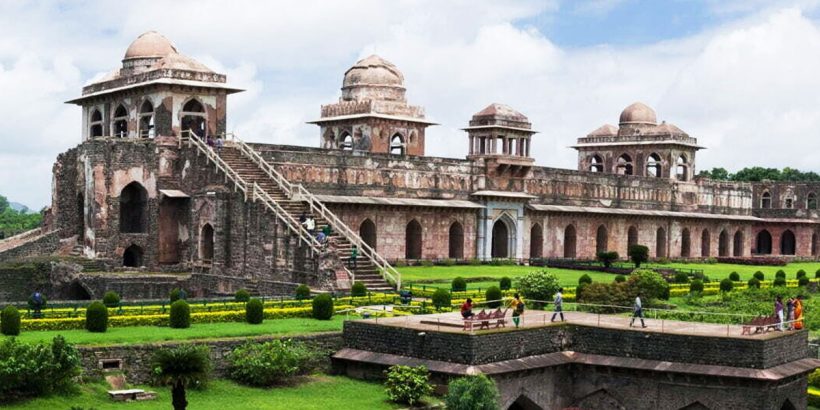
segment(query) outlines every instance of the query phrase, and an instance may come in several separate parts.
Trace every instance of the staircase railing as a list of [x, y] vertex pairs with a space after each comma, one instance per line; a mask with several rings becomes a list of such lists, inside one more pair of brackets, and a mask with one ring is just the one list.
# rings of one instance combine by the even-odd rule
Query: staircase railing
[[255, 150], [234, 134], [226, 134], [233, 141], [240, 152], [259, 166], [279, 187], [290, 199], [301, 200], [307, 202], [312, 213], [316, 213], [325, 219], [335, 231], [340, 233], [361, 251], [362, 255], [368, 258], [377, 268], [386, 280], [394, 283], [397, 289], [401, 289], [401, 275], [393, 266], [362, 239], [357, 233], [352, 230], [339, 218], [301, 184], [294, 184], [289, 181], [271, 165]]

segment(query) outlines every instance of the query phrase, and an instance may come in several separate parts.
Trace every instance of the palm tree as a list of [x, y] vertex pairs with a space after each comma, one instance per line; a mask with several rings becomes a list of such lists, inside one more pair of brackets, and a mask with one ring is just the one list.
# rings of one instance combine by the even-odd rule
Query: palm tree
[[174, 348], [160, 349], [154, 355], [152, 361], [152, 369], [158, 383], [171, 386], [172, 398], [172, 403], [174, 410], [185, 410], [187, 406], [186, 393], [186, 387], [201, 385], [207, 382], [211, 369], [210, 352], [207, 346], [199, 346], [191, 344], [185, 344]]

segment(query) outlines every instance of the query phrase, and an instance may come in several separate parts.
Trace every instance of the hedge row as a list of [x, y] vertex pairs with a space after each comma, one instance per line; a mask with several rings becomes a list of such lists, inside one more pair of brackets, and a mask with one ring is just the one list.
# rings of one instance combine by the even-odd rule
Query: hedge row
[[[690, 291], [689, 288], [690, 284], [670, 284], [670, 296], [673, 297], [689, 295]], [[719, 282], [710, 282], [704, 284], [704, 288], [702, 295], [707, 296], [712, 295], [716, 295], [720, 293]], [[734, 282], [733, 290], [740, 290], [748, 288], [748, 283], [745, 281], [741, 282]], [[798, 280], [786, 280], [786, 288], [795, 288], [799, 287]], [[760, 282], [761, 284], [761, 288], [771, 288], [773, 281], [765, 280]], [[812, 282], [816, 282], [813, 279]]]
[[[21, 329], [27, 331], [52, 330], [63, 330], [84, 329], [85, 323], [85, 318], [59, 318], [55, 319], [23, 319], [21, 325]], [[108, 326], [113, 327], [154, 326], [168, 327], [169, 323], [169, 314], [155, 314], [149, 315], [115, 316], [109, 317]], [[206, 312], [191, 313], [191, 324], [210, 323], [245, 322], [245, 310], [240, 311]], [[264, 309], [264, 319], [301, 318], [311, 318], [312, 307], [300, 308]], [[353, 308], [349, 305], [337, 306], [338, 310]]]

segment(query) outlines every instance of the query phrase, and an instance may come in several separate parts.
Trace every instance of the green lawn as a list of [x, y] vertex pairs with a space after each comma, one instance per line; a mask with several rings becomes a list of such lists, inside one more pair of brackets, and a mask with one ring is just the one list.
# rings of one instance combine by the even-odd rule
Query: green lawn
[[[345, 315], [336, 315], [329, 322], [306, 318], [272, 319], [266, 320], [261, 324], [255, 325], [239, 322], [204, 324], [193, 324], [189, 329], [175, 329], [167, 327], [155, 327], [149, 326], [110, 328], [104, 333], [93, 333], [83, 330], [39, 331], [22, 331], [17, 340], [24, 342], [50, 341], [56, 335], [63, 335], [69, 343], [83, 345], [107, 345], [116, 344], [153, 342], [173, 340], [208, 339], [232, 337], [268, 335], [294, 335], [327, 331], [341, 331]], [[8, 337], [0, 335], [0, 340]]]
[[[296, 386], [265, 389], [246, 387], [224, 380], [214, 380], [203, 391], [188, 390], [189, 409], [217, 409], [221, 410], [242, 409], [324, 410], [365, 409], [392, 409], [400, 407], [389, 402], [381, 385], [338, 376], [315, 375]], [[147, 390], [158, 392], [157, 400], [141, 402], [113, 402], [108, 398], [105, 384], [88, 384], [81, 386], [79, 395], [69, 396], [56, 396], [31, 400], [3, 407], [7, 409], [45, 409], [66, 410], [78, 405], [85, 409], [110, 410], [130, 410], [165, 409], [171, 408], [170, 389], [141, 386]]]
[[720, 280], [728, 277], [731, 272], [736, 271], [740, 276], [742, 281], [750, 279], [757, 270], [763, 272], [768, 280], [773, 280], [776, 272], [782, 269], [786, 274], [788, 279], [795, 279], [796, 272], [801, 269], [805, 270], [809, 278], [814, 278], [816, 270], [820, 269], [820, 262], [795, 262], [790, 263], [785, 266], [761, 266], [726, 264], [685, 263], [671, 263], [663, 265], [649, 265], [655, 267], [669, 267], [685, 269], [701, 269], [711, 280]]

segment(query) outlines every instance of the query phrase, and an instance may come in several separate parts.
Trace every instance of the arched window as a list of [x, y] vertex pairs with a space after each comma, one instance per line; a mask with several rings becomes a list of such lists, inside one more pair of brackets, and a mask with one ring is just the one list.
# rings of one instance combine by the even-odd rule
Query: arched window
[[768, 191], [764, 191], [762, 195], [761, 196], [761, 208], [763, 209], [767, 209], [771, 208], [771, 195]]
[[448, 239], [449, 245], [448, 258], [461, 259], [464, 257], [464, 234], [462, 225], [457, 220], [450, 225]]
[[676, 162], [676, 176], [679, 181], [688, 181], [688, 161], [685, 155], [680, 155]]
[[191, 132], [198, 137], [204, 139], [207, 131], [206, 124], [207, 116], [203, 105], [197, 99], [192, 99], [184, 104], [181, 114], [182, 115], [181, 122], [183, 132]]
[[390, 154], [395, 155], [405, 155], [405, 144], [404, 139], [402, 135], [397, 133], [391, 138], [390, 147]]
[[660, 227], [656, 233], [656, 258], [666, 258], [666, 243], [667, 241], [666, 236], [666, 232], [664, 228]]
[[608, 230], [604, 225], [600, 225], [597, 229], [596, 236], [596, 254], [602, 252], [606, 252], [608, 249]]
[[688, 228], [683, 228], [681, 235], [681, 257], [688, 258], [691, 256], [691, 247], [690, 232]]
[[143, 252], [142, 248], [132, 243], [123, 253], [123, 266], [128, 267], [138, 267], [143, 266]]
[[123, 105], [119, 105], [115, 111], [112, 123], [112, 134], [117, 137], [123, 138], [128, 136], [128, 114], [126, 109]]
[[742, 230], [737, 230], [734, 236], [733, 243], [733, 256], [738, 257], [743, 257], [744, 241], [744, 236]]
[[530, 258], [543, 258], [543, 230], [540, 224], [536, 223], [531, 227], [530, 238]]
[[719, 236], [718, 256], [723, 257], [729, 256], [729, 249], [728, 251], [729, 243], [729, 239], [728, 234], [726, 230], [722, 230]]
[[563, 258], [576, 258], [576, 228], [572, 225], [568, 225], [565, 229], [564, 235], [564, 239], [563, 243], [564, 247]]
[[604, 166], [602, 158], [598, 155], [591, 155], [589, 162], [590, 160], [589, 171], [592, 172], [596, 172], [600, 173], [604, 171]]
[[811, 250], [811, 255], [813, 256], [817, 256], [818, 252], [818, 237], [817, 233], [813, 233], [812, 235]]
[[710, 232], [705, 228], [702, 232], [701, 241], [701, 257], [710, 257], [710, 249], [711, 245], [710, 240]]
[[638, 229], [634, 226], [630, 226], [628, 229], [627, 246], [627, 250], [631, 247], [638, 244]]
[[96, 109], [94, 109], [90, 117], [90, 130], [89, 134], [92, 138], [95, 137], [103, 137], [103, 124], [102, 115], [100, 111]]
[[200, 239], [199, 256], [201, 261], [208, 262], [212, 262], [214, 254], [214, 231], [213, 227], [209, 224], [205, 224], [201, 229], [200, 235]]
[[138, 131], [141, 138], [152, 138], [155, 136], [154, 121], [154, 108], [149, 100], [145, 100], [140, 108], [139, 119], [139, 127]]
[[632, 158], [627, 154], [623, 154], [617, 159], [616, 166], [616, 174], [623, 175], [634, 175], [633, 169]]
[[794, 233], [790, 230], [785, 230], [781, 236], [781, 255], [795, 255], [796, 251], [796, 239]]
[[793, 197], [789, 196], [787, 196], [784, 200], [784, 208], [789, 209], [793, 208], [794, 204], [794, 200]]
[[141, 233], [146, 231], [147, 220], [147, 192], [143, 186], [135, 181], [123, 188], [120, 194], [119, 204], [120, 206], [120, 232], [125, 233]]
[[359, 230], [359, 235], [364, 243], [371, 247], [374, 250], [376, 250], [377, 244], [377, 231], [376, 226], [373, 221], [369, 219], [365, 219], [361, 224]]
[[817, 209], [817, 199], [816, 194], [813, 192], [808, 194], [807, 199], [806, 208], [809, 209]]
[[662, 164], [660, 156], [655, 153], [653, 153], [648, 156], [647, 160], [646, 169], [646, 176], [651, 177], [662, 177]]
[[406, 250], [406, 259], [413, 259], [411, 260], [421, 259], [422, 255], [422, 228], [419, 222], [415, 220], [410, 221], [406, 227], [406, 242], [405, 246]]
[[342, 150], [347, 151], [352, 151], [353, 149], [353, 139], [351, 135], [346, 131], [340, 135], [339, 139], [341, 142], [340, 146]]
[[492, 258], [511, 258], [510, 251], [511, 234], [512, 230], [505, 219], [506, 218], [500, 218], [494, 222], [492, 230], [491, 255]]
[[772, 235], [765, 229], [758, 232], [756, 240], [756, 253], [766, 255], [772, 253]]

